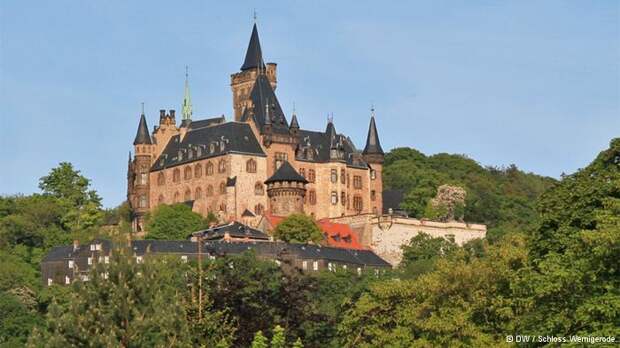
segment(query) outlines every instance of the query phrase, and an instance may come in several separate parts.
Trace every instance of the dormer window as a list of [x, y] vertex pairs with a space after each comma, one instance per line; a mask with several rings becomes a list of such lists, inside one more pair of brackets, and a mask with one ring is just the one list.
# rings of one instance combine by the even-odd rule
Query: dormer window
[[215, 146], [212, 142], [210, 145], [210, 148], [209, 149], [211, 154], [213, 154], [215, 151]]

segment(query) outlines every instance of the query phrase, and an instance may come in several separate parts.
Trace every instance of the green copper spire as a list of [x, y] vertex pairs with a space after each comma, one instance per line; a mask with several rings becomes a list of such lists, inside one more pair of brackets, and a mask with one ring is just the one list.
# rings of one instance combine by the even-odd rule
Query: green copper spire
[[186, 74], [184, 95], [182, 109], [182, 120], [191, 120], [193, 111], [192, 112], [192, 107], [188, 77], [188, 68], [186, 65]]

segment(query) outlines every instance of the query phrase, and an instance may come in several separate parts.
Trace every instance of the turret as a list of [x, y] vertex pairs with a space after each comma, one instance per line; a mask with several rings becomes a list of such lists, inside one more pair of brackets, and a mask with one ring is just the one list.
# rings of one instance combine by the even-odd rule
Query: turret
[[367, 139], [365, 147], [362, 153], [366, 162], [371, 163], [378, 163], [382, 164], [384, 160], [384, 153], [380, 143], [378, 133], [376, 128], [374, 108], [371, 108], [371, 116], [370, 123], [368, 131]]
[[303, 203], [306, 192], [305, 185], [309, 182], [293, 168], [288, 161], [285, 161], [275, 173], [268, 179], [265, 182], [267, 189], [271, 214], [278, 216], [287, 216], [294, 213], [303, 213]]
[[243, 110], [249, 108], [252, 104], [250, 96], [254, 84], [258, 75], [265, 75], [269, 81], [273, 90], [276, 90], [277, 80], [276, 63], [264, 63], [258, 32], [256, 23], [254, 24], [244, 61], [239, 72], [231, 75], [231, 87], [233, 94], [233, 99], [234, 117], [235, 121], [240, 121], [243, 114]]
[[377, 214], [382, 214], [382, 196], [383, 192], [382, 181], [382, 168], [384, 160], [384, 153], [380, 143], [375, 121], [375, 112], [374, 107], [371, 110], [371, 118], [365, 147], [362, 153], [364, 160], [369, 164], [370, 194], [370, 204], [372, 213]]
[[132, 209], [133, 215], [133, 228], [134, 232], [143, 232], [144, 224], [144, 216], [148, 211], [150, 206], [149, 199], [149, 174], [153, 156], [153, 142], [149, 134], [145, 116], [142, 112], [140, 119], [137, 132], [134, 141], [134, 157], [132, 161], [130, 153], [128, 168], [128, 201]]

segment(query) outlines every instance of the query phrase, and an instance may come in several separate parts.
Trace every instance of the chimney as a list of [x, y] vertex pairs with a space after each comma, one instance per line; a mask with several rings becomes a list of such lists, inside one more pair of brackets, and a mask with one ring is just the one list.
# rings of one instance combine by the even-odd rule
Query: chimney
[[171, 110], [173, 109], [169, 110], [169, 114], [171, 118], [175, 119], [175, 110]]
[[73, 242], [73, 251], [77, 251], [79, 248], [79, 240], [75, 239]]
[[160, 109], [160, 119], [165, 118], [165, 111], [164, 109]]

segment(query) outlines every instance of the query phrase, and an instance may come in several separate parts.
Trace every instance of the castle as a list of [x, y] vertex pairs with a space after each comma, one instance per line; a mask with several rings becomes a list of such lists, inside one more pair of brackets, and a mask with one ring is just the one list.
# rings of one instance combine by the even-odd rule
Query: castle
[[128, 159], [128, 201], [133, 211], [133, 228], [135, 232], [144, 232], [144, 215], [161, 204], [186, 203], [203, 216], [213, 213], [222, 221], [245, 221], [263, 216], [286, 216], [292, 213], [306, 213], [318, 220], [357, 215], [374, 215], [382, 213], [382, 169], [384, 154], [380, 144], [373, 111], [370, 116], [366, 144], [362, 151], [357, 149], [350, 138], [337, 132], [332, 119], [329, 119], [324, 131], [303, 130], [294, 111], [287, 119], [278, 101], [275, 91], [277, 84], [277, 64], [264, 62], [256, 24], [253, 28], [244, 62], [239, 71], [231, 75], [231, 83], [234, 120], [226, 121], [224, 116], [194, 121], [189, 86], [186, 78], [180, 125], [177, 125], [175, 110], [160, 110], [159, 122], [151, 134], [143, 111], [140, 117], [137, 133], [133, 145], [135, 154]]

